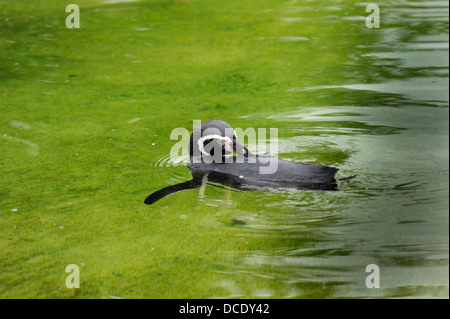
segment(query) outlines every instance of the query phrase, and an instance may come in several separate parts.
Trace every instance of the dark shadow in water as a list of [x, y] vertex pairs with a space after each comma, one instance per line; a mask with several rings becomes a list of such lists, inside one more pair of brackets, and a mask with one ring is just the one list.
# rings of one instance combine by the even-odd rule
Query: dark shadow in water
[[194, 178], [192, 180], [169, 186], [159, 190], [151, 194], [145, 199], [144, 203], [150, 205], [171, 194], [184, 190], [193, 189], [201, 187], [202, 183], [202, 179]]

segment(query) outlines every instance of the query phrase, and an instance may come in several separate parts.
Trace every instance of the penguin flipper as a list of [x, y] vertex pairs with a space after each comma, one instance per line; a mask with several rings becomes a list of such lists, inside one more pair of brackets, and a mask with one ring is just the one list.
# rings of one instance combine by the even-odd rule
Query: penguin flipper
[[199, 188], [202, 184], [202, 180], [197, 178], [193, 178], [193, 179], [185, 182], [169, 186], [154, 192], [147, 197], [144, 202], [145, 204], [150, 205], [169, 195], [183, 190]]

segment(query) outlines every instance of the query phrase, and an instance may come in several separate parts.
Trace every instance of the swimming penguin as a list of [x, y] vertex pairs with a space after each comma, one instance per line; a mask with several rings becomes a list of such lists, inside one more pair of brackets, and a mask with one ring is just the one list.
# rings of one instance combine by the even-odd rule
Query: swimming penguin
[[[206, 182], [220, 183], [231, 187], [248, 189], [265, 187], [276, 188], [294, 188], [302, 190], [318, 190], [329, 191], [336, 190], [337, 185], [335, 175], [338, 170], [337, 168], [320, 165], [295, 163], [277, 158], [268, 154], [260, 155], [253, 154], [237, 140], [236, 132], [228, 123], [218, 120], [212, 120], [203, 123], [194, 130], [190, 137], [189, 150], [190, 159], [187, 165], [193, 178], [192, 180], [164, 188], [153, 193], [145, 199], [145, 204], [151, 204], [170, 194], [187, 189], [199, 188]], [[233, 157], [233, 153], [238, 154]]]

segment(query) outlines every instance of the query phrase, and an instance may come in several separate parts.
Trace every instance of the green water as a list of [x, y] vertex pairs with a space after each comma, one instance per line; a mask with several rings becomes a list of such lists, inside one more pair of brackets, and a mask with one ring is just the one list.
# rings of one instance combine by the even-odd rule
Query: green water
[[[226, 298], [449, 297], [449, 182], [448, 1], [385, 1], [381, 2], [381, 29], [368, 29], [365, 24], [365, 4], [354, 1], [218, 0], [79, 1], [81, 28], [69, 29], [65, 26], [67, 0], [4, 0], [0, 4], [0, 298]], [[142, 202], [152, 191], [190, 179], [189, 169], [168, 159], [174, 141], [169, 139], [172, 130], [180, 126], [192, 131], [192, 120], [221, 119], [238, 128], [278, 128], [279, 157], [303, 163], [318, 163], [340, 168], [339, 176], [357, 175], [350, 183], [341, 184], [338, 192], [299, 192], [290, 190], [244, 191], [213, 185], [174, 194], [148, 207]], [[380, 270], [380, 289], [366, 289], [366, 265], [377, 264]], [[66, 288], [67, 264], [77, 264], [80, 269], [80, 289]]]

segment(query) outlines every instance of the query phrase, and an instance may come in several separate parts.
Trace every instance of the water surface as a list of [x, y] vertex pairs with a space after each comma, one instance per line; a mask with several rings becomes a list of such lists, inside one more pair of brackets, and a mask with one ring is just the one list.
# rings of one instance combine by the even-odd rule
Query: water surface
[[[4, 1], [0, 2], [0, 243], [0, 297], [9, 298], [283, 298], [448, 297], [449, 187], [448, 1], [380, 1], [381, 29], [368, 29], [365, 24], [365, 3], [352, 1], [201, 0], [195, 1], [154, 0], [144, 1], [78, 1], [81, 11], [81, 29], [66, 29], [65, 1]], [[238, 128], [278, 128], [279, 157], [303, 163], [315, 163], [338, 167], [340, 176], [356, 175], [352, 182], [340, 184], [338, 193], [288, 190], [244, 191], [213, 185], [177, 193], [148, 207], [142, 203], [149, 192], [190, 179], [189, 170], [179, 161], [170, 160], [169, 153], [176, 141], [170, 140], [170, 132], [178, 126], [192, 130], [192, 120], [221, 119]], [[366, 289], [366, 265], [375, 264], [380, 268], [380, 289]], [[67, 264], [80, 266], [80, 289], [68, 289], [65, 284]]]

